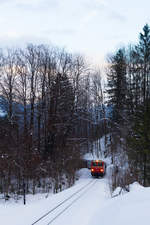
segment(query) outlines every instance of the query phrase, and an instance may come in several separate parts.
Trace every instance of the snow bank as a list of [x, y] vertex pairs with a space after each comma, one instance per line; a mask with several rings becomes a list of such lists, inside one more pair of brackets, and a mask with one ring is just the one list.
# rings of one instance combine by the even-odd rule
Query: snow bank
[[[59, 193], [55, 194], [49, 193], [49, 195], [45, 194], [27, 195], [27, 205], [23, 205], [23, 201], [21, 198], [19, 201], [15, 202], [10, 199], [9, 201], [3, 202], [5, 201], [0, 201], [0, 225], [30, 225], [40, 217], [42, 216], [51, 209], [70, 196], [82, 187], [87, 184], [88, 184], [91, 179], [90, 173], [88, 169], [85, 168], [78, 171], [78, 175], [79, 179], [73, 186]], [[40, 225], [46, 225], [41, 221]], [[61, 224], [64, 225], [69, 225], [69, 223], [67, 224]]]
[[150, 188], [145, 188], [138, 184], [139, 183], [135, 183], [129, 186], [131, 191], [123, 195], [119, 195], [119, 196], [109, 200], [104, 203], [103, 207], [100, 207], [96, 212], [92, 219], [90, 224], [95, 225], [103, 224], [104, 225], [110, 225], [108, 224], [117, 225], [145, 225], [149, 225], [150, 223]]
[[83, 168], [79, 170], [79, 172], [78, 170], [76, 174], [78, 178], [79, 177], [80, 179], [84, 179], [91, 178], [91, 174], [90, 170], [86, 168]]
[[[109, 191], [108, 192], [107, 177], [102, 179], [95, 179], [95, 183], [89, 191], [83, 195], [81, 199], [78, 201], [65, 213], [52, 224], [55, 225], [75, 225], [79, 224], [86, 225], [141, 225], [150, 225], [150, 188], [145, 188], [137, 183], [133, 183], [130, 187], [131, 191], [122, 195], [112, 198], [108, 195]], [[12, 203], [12, 202], [0, 205], [1, 209], [0, 214], [1, 221], [0, 224], [5, 225], [30, 225], [34, 221], [54, 207], [68, 197], [85, 185], [87, 185], [92, 178], [88, 169], [81, 169], [78, 173], [79, 180], [75, 184], [74, 186], [61, 192], [57, 194], [51, 194], [45, 199], [46, 195], [42, 195], [40, 194], [35, 196], [34, 200], [32, 196], [28, 196], [28, 203], [25, 207], [20, 201], [19, 204]], [[38, 225], [45, 225], [49, 223], [41, 221]], [[119, 191], [118, 187], [115, 192]]]

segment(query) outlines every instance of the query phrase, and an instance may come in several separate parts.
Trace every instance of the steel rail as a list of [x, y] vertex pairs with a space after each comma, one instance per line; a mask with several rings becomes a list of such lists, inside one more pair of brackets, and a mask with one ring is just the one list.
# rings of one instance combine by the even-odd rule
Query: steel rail
[[89, 182], [74, 193], [63, 201], [61, 202], [56, 206], [42, 216], [30, 225], [35, 225], [36, 224], [48, 215], [50, 214], [59, 207], [72, 198], [77, 194], [83, 190], [88, 186], [93, 183], [95, 183], [93, 180]]
[[[91, 184], [89, 188], [89, 185], [85, 192], [81, 194], [75, 199], [66, 207], [52, 219], [47, 225], [49, 225], [55, 220], [69, 208], [79, 199], [91, 188]], [[94, 182], [93, 181], [94, 185], [97, 181], [97, 180]]]

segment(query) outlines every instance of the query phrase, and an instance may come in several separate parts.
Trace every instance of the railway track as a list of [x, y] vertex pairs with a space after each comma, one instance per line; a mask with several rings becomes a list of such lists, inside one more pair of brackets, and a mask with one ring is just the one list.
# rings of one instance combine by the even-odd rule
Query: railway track
[[51, 224], [69, 208], [79, 199], [97, 182], [97, 180], [93, 180], [91, 181], [82, 187], [67, 198], [58, 204], [49, 211], [35, 221], [31, 224], [29, 225], [49, 225]]

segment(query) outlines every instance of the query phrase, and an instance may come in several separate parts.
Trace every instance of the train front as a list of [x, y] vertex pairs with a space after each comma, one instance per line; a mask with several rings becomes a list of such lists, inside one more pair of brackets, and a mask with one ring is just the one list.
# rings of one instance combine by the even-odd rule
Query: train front
[[91, 175], [97, 177], [101, 176], [102, 178], [105, 174], [106, 170], [106, 165], [104, 161], [100, 160], [94, 160], [92, 161], [91, 162]]

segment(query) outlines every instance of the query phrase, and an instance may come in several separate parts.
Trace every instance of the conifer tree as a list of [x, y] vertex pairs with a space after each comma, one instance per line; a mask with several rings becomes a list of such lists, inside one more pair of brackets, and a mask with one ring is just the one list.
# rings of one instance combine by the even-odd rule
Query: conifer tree
[[116, 54], [111, 57], [110, 60], [110, 66], [109, 70], [107, 74], [108, 88], [107, 87], [108, 99], [108, 104], [111, 104], [113, 109], [112, 112], [113, 120], [118, 123], [119, 123], [122, 121], [123, 113], [125, 105], [126, 99], [126, 60], [125, 53], [124, 49], [119, 49]]
[[[149, 144], [150, 140], [149, 141], [150, 135], [150, 95], [149, 97], [150, 82], [150, 29], [147, 23], [143, 29], [143, 33], [140, 33], [139, 38], [139, 44], [135, 46], [136, 60], [136, 67], [135, 73], [132, 79], [133, 87], [137, 80], [136, 78], [138, 75], [139, 97], [138, 105], [136, 102], [136, 107], [133, 114], [130, 118], [131, 125], [131, 129], [127, 138], [128, 142], [129, 149], [128, 154], [130, 163], [135, 165], [137, 171], [139, 171], [139, 179], [143, 184], [144, 186], [150, 183], [150, 173], [148, 176], [148, 167], [150, 160], [150, 148]], [[133, 99], [136, 99], [135, 92], [134, 93]]]

